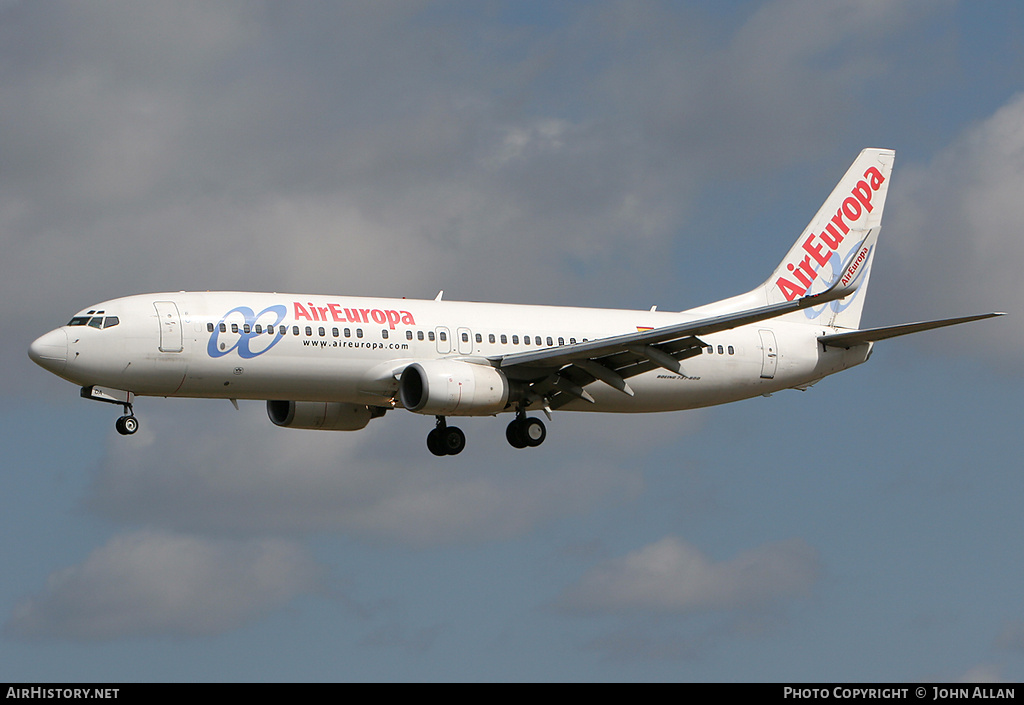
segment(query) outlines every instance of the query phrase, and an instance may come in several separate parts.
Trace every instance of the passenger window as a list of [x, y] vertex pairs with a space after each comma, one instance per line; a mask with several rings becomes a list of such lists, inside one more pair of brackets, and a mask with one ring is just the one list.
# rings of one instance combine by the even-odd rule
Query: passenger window
[[559, 337], [558, 340], [558, 344], [559, 346], [563, 346], [565, 344], [564, 339], [563, 337]]
[[332, 328], [332, 335], [335, 339], [339, 337], [339, 330], [337, 327], [333, 327], [335, 328]]
[[462, 342], [467, 343], [469, 342], [469, 337], [468, 333], [463, 332], [461, 335]]
[[356, 336], [361, 339], [363, 336], [363, 331], [361, 328], [357, 328], [356, 331]]
[[320, 337], [324, 337], [326, 336], [326, 332], [324, 327], [319, 327], [318, 332], [318, 333]]
[[389, 335], [389, 331], [387, 329], [383, 329], [382, 332], [382, 338], [384, 339], [388, 339]]
[[428, 334], [428, 338], [431, 342], [435, 341], [435, 334], [433, 331], [429, 331]]
[[296, 325], [297, 326], [293, 326], [293, 335], [297, 336], [300, 335], [300, 330], [298, 326]]
[[575, 345], [577, 341], [576, 340], [574, 337], [570, 337], [570, 344]]
[[546, 343], [548, 347], [553, 346], [553, 340], [549, 335], [546, 339]]
[[407, 330], [406, 335], [406, 339], [409, 340], [413, 340], [413, 333], [411, 330]]
[[417, 331], [417, 340], [422, 341], [424, 340], [424, 335], [423, 331]]
[[347, 338], [351, 337], [351, 329], [346, 327], [344, 330], [344, 337]]
[[513, 345], [517, 345], [519, 344], [519, 340], [518, 335], [512, 335], [512, 341]]
[[500, 342], [503, 344], [507, 344], [508, 342], [506, 334], [501, 334], [500, 337]]
[[722, 345], [718, 345], [717, 348], [718, 354], [724, 354], [724, 350]]
[[219, 331], [222, 333], [226, 332], [226, 324], [222, 322], [219, 325]]
[[482, 335], [478, 333], [476, 334], [475, 335], [475, 339], [476, 343], [482, 343]]
[[310, 326], [306, 326], [305, 329], [305, 335], [308, 336], [312, 336], [312, 329]]
[[447, 340], [447, 336], [446, 332], [442, 331], [440, 332], [439, 333], [439, 337], [442, 342]]
[[488, 340], [490, 344], [494, 344], [496, 341], [495, 335], [493, 334], [489, 334], [488, 336]]
[[711, 345], [707, 346], [706, 351], [709, 354], [713, 354], [714, 351], [713, 346], [709, 346]]
[[524, 334], [523, 339], [524, 345], [529, 345], [531, 341], [531, 340], [530, 336]]
[[234, 333], [239, 333], [239, 329], [237, 324], [233, 323], [231, 326], [231, 332]]
[[243, 327], [243, 331], [246, 335], [247, 334], [251, 333], [251, 329], [250, 324], [246, 323]]
[[260, 334], [263, 332], [262, 327], [260, 324], [256, 324], [254, 329], [256, 334]]
[[729, 347], [728, 345], [728, 354], [730, 355], [734, 355], [734, 348], [731, 344]]

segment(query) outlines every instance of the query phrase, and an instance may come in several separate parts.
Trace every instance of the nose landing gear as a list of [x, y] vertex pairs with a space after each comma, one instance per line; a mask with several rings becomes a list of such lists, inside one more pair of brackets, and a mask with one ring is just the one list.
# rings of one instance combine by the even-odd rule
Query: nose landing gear
[[124, 403], [125, 414], [117, 419], [115, 423], [115, 428], [120, 435], [133, 435], [138, 431], [139, 425], [138, 419], [134, 415], [131, 403]]

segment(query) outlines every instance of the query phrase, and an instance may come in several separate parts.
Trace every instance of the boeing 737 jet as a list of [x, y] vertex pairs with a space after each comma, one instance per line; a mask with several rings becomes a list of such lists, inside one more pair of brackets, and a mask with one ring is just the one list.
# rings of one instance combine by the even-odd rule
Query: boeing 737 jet
[[437, 419], [426, 444], [434, 455], [456, 455], [466, 446], [465, 434], [447, 421], [450, 417], [514, 415], [506, 430], [507, 441], [515, 448], [538, 447], [547, 435], [539, 410], [550, 420], [554, 410], [606, 412], [663, 412], [706, 407], [793, 388], [806, 389], [824, 377], [867, 361], [875, 341], [998, 315], [994, 313], [868, 329], [859, 326], [894, 160], [891, 149], [866, 149], [858, 157], [766, 282], [746, 293], [684, 312], [594, 309], [459, 302], [419, 300], [240, 292], [164, 293], [128, 296], [90, 306], [32, 343], [28, 355], [43, 368], [81, 387], [81, 396], [123, 406], [116, 428], [124, 436], [137, 432], [134, 397], [149, 396], [266, 400], [270, 421], [287, 428], [355, 431], [396, 408]]

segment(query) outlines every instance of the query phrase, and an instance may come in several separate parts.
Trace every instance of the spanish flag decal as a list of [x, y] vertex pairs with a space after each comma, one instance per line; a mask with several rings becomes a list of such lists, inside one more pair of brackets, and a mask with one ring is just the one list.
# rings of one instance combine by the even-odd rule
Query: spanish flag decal
[[653, 330], [653, 327], [648, 327], [636, 326], [637, 332], [644, 332], [648, 331]]

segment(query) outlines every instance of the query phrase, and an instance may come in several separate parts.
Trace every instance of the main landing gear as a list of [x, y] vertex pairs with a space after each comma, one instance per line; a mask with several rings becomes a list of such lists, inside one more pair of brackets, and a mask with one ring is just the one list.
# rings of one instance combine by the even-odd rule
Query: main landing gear
[[[518, 411], [515, 419], [506, 428], [506, 437], [510, 445], [518, 449], [540, 446], [546, 438], [546, 426], [540, 419], [526, 416], [524, 412]], [[457, 455], [466, 447], [466, 436], [461, 429], [447, 425], [445, 417], [437, 416], [436, 427], [427, 435], [427, 445], [430, 452], [436, 456]]]
[[540, 419], [533, 417], [527, 417], [524, 412], [520, 411], [506, 429], [506, 437], [510, 445], [518, 449], [539, 446], [546, 439], [546, 427]]
[[438, 415], [435, 428], [427, 436], [427, 447], [435, 456], [456, 455], [464, 449], [466, 444], [465, 435], [460, 428], [447, 426], [445, 417]]

